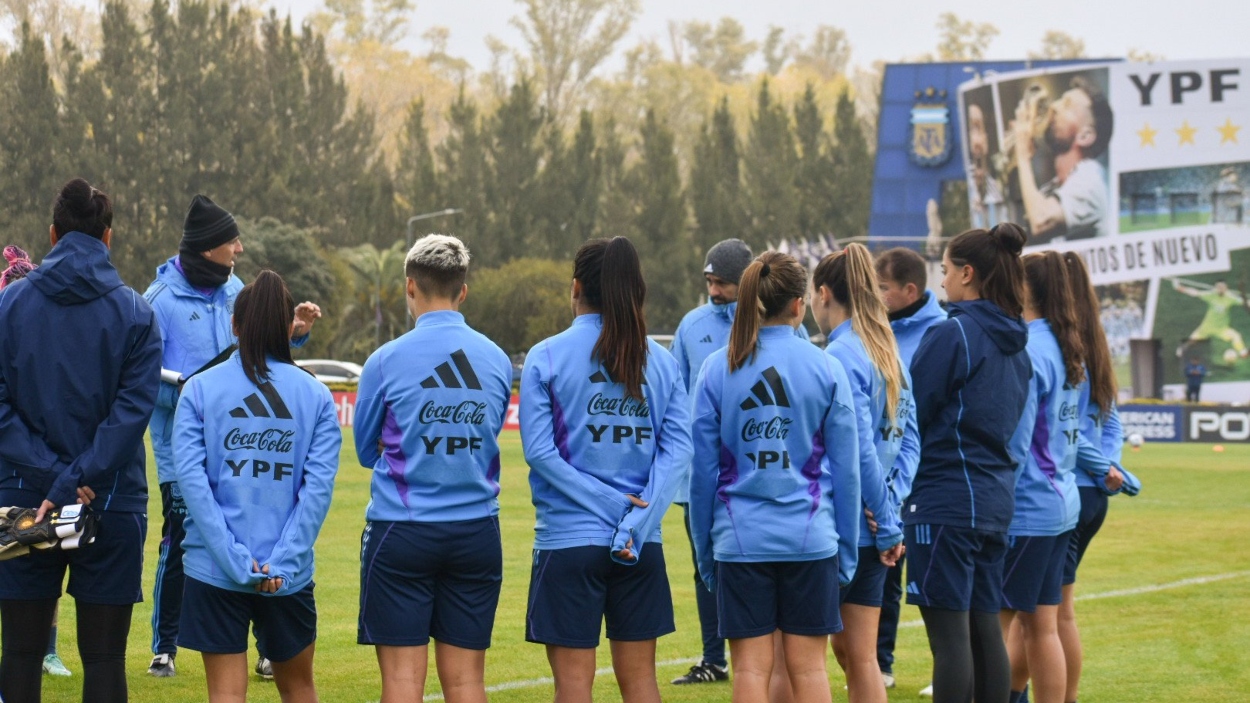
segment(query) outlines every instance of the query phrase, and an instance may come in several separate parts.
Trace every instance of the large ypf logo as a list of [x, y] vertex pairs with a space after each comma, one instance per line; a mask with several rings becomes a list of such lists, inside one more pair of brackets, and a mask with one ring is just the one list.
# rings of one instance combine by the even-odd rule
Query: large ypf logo
[[[251, 431], [236, 427], [228, 431], [223, 441], [224, 450], [231, 452], [245, 451], [289, 454], [293, 453], [295, 431], [275, 428]], [[275, 387], [270, 382], [259, 384], [257, 393], [250, 394], [243, 400], [243, 404], [228, 411], [231, 417], [240, 419], [251, 418], [273, 418], [283, 420], [293, 420], [292, 415]], [[235, 478], [247, 474], [252, 478], [268, 477], [275, 481], [281, 481], [285, 477], [293, 475], [294, 464], [290, 460], [282, 462], [252, 457], [240, 459], [229, 458], [225, 460]]]
[[[587, 403], [586, 413], [591, 416], [611, 416], [629, 418], [648, 418], [650, 414], [649, 406], [646, 400], [633, 398], [623, 394], [619, 396], [610, 393], [596, 392]], [[608, 384], [612, 382], [608, 375], [602, 370], [598, 370], [588, 378], [592, 384]]]

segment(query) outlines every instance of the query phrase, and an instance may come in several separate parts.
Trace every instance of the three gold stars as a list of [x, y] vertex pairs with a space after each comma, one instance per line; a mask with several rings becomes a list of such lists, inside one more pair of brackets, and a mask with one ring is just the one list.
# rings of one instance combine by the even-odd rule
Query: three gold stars
[[[1231, 118], [1226, 118], [1224, 124], [1213, 127], [1220, 135], [1220, 144], [1239, 144], [1238, 135], [1243, 126], [1233, 124]], [[1200, 130], [1185, 120], [1180, 127], [1172, 128], [1178, 139], [1177, 146], [1192, 145], [1197, 147], [1196, 136]], [[1159, 130], [1154, 129], [1149, 123], [1145, 123], [1136, 133], [1140, 141], [1139, 148], [1152, 147], [1157, 146], [1156, 138], [1159, 134]]]

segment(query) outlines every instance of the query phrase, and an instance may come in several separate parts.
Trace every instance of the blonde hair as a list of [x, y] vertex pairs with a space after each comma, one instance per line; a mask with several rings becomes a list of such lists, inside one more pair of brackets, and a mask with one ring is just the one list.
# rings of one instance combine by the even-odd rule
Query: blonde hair
[[888, 321], [888, 311], [879, 294], [878, 281], [872, 256], [862, 244], [850, 244], [843, 251], [826, 256], [817, 266], [813, 275], [813, 286], [817, 291], [822, 287], [828, 288], [836, 301], [850, 313], [852, 328], [862, 342], [873, 365], [885, 381], [887, 414], [892, 422], [895, 417], [903, 382], [896, 338]]

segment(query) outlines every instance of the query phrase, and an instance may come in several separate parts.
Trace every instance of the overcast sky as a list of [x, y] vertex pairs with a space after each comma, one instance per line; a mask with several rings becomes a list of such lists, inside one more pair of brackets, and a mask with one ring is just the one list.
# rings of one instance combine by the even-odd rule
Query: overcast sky
[[[933, 3], [916, 0], [675, 0], [643, 0], [643, 12], [622, 47], [633, 45], [643, 36], [665, 40], [668, 20], [711, 20], [730, 15], [744, 24], [750, 37], [761, 41], [771, 23], [783, 27], [789, 33], [804, 33], [820, 23], [844, 28], [853, 47], [853, 62], [866, 64], [876, 60], [895, 61], [934, 49], [936, 42], [935, 22], [941, 12], [952, 11], [962, 18], [994, 23], [1001, 31], [990, 47], [989, 58], [1023, 58], [1029, 50], [1036, 50], [1046, 29], [1059, 29], [1084, 40], [1092, 57], [1123, 57], [1131, 47], [1174, 59], [1236, 57], [1250, 54], [1250, 0], [1056, 0], [1035, 4], [1010, 0], [941, 0]], [[411, 33], [415, 39], [431, 26], [440, 25], [451, 29], [450, 53], [466, 58], [477, 68], [485, 68], [490, 58], [482, 40], [490, 33], [520, 47], [520, 35], [508, 23], [521, 10], [516, 0], [416, 0]], [[322, 5], [322, 0], [272, 0], [280, 12], [288, 9], [297, 20]]]

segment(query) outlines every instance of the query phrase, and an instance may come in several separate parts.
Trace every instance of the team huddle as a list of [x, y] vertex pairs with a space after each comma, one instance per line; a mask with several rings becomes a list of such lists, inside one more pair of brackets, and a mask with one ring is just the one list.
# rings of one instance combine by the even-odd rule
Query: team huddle
[[[572, 274], [573, 325], [529, 350], [520, 379], [521, 437], [536, 516], [525, 637], [546, 647], [558, 702], [591, 701], [600, 629], [606, 625], [616, 679], [626, 703], [658, 702], [656, 639], [676, 630], [660, 524], [672, 502], [682, 506], [694, 563], [704, 655], [675, 685], [729, 679], [734, 701], [832, 701], [825, 659], [831, 645], [854, 703], [885, 702], [902, 594], [920, 608], [934, 657], [933, 700], [1015, 703], [1027, 688], [1040, 703], [1076, 701], [1082, 656], [1073, 605], [1077, 567], [1107, 512], [1107, 496], [1141, 489], [1120, 463], [1121, 436], [1110, 353], [1081, 257], [1049, 252], [1020, 256], [1026, 235], [1012, 224], [952, 238], [943, 255], [945, 309], [928, 289], [926, 261], [907, 248], [873, 255], [855, 243], [807, 270], [791, 257], [726, 239], [708, 251], [703, 272], [710, 300], [684, 317], [669, 351], [646, 336], [644, 279], [637, 251], [626, 237], [588, 241], [576, 253]], [[142, 435], [150, 424], [164, 520], [152, 627], [154, 676], [173, 676], [178, 646], [202, 652], [210, 701], [246, 700], [250, 628], [259, 654], [256, 673], [273, 677], [284, 703], [316, 702], [313, 663], [317, 629], [313, 547], [330, 505], [342, 442], [330, 391], [292, 362], [291, 348], [306, 341], [321, 311], [311, 303], [296, 305], [280, 275], [264, 270], [246, 287], [231, 271], [242, 244], [232, 215], [201, 195], [191, 202], [180, 247], [142, 298], [123, 285], [109, 262], [112, 210], [108, 197], [79, 178], [63, 187], [53, 212], [52, 253], [0, 292], [0, 505], [35, 509], [41, 522], [79, 503], [99, 517], [99, 536], [84, 548], [49, 549], [0, 562], [0, 695], [10, 703], [40, 701], [40, 663], [66, 571], [77, 608], [86, 700], [126, 701], [124, 657], [133, 604], [139, 601], [147, 496]], [[370, 355], [360, 379], [354, 428], [356, 458], [373, 473], [361, 544], [358, 643], [376, 648], [384, 703], [422, 699], [432, 639], [443, 696], [454, 703], [486, 701], [485, 668], [504, 572], [499, 516], [500, 436], [509, 405], [513, 373], [508, 356], [462, 317], [470, 250], [456, 237], [430, 234], [414, 243], [405, 261], [406, 302], [416, 326]], [[812, 345], [802, 324], [810, 308], [827, 346]]]

